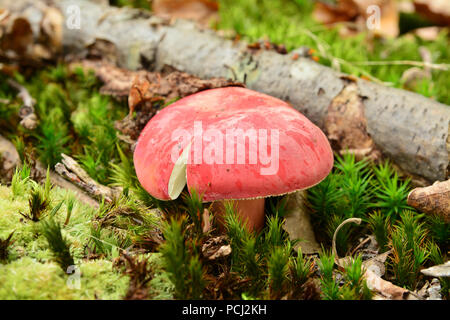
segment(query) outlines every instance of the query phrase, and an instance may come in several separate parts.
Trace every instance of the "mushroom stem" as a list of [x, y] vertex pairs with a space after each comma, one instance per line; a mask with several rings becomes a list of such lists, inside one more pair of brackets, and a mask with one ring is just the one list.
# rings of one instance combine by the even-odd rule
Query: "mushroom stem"
[[[249, 231], [261, 231], [264, 225], [265, 219], [265, 198], [259, 198], [258, 199], [240, 200], [235, 200], [236, 209], [239, 215]], [[218, 220], [219, 224], [223, 228], [224, 222], [225, 209], [223, 201], [218, 201], [213, 205], [214, 211], [218, 213]]]

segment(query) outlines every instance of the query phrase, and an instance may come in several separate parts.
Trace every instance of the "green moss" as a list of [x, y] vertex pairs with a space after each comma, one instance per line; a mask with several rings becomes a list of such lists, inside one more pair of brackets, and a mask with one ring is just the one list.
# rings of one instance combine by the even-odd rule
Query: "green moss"
[[0, 265], [0, 282], [2, 285], [0, 288], [0, 299], [50, 299], [54, 300], [71, 299], [119, 299], [126, 294], [128, 283], [128, 278], [113, 270], [111, 262], [103, 260], [91, 261], [83, 263], [79, 266], [81, 274], [79, 280], [79, 289], [77, 289], [76, 282], [71, 281], [71, 275], [64, 274], [60, 267], [54, 263], [41, 263], [29, 257], [25, 257], [5, 265]]

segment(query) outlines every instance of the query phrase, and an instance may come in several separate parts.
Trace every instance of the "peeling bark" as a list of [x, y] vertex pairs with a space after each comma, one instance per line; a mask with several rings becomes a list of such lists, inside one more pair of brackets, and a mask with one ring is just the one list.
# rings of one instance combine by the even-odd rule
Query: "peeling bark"
[[[190, 22], [180, 20], [171, 25], [162, 19], [140, 10], [110, 7], [80, 0], [76, 2], [80, 9], [80, 29], [71, 29], [64, 23], [62, 45], [65, 53], [87, 55], [90, 48], [100, 41], [110, 42], [114, 48], [111, 52], [119, 66], [133, 70], [144, 68], [161, 71], [166, 65], [201, 78], [229, 78], [246, 84], [248, 88], [269, 94], [287, 101], [323, 129], [333, 100], [342, 92], [346, 85], [345, 75], [318, 64], [307, 58], [292, 59], [292, 56], [264, 50], [250, 50], [245, 43], [223, 39], [213, 31], [203, 29]], [[447, 141], [449, 133], [450, 107], [414, 93], [387, 87], [355, 78], [358, 93], [362, 98], [362, 110], [367, 124], [366, 129], [375, 146], [386, 156], [390, 157], [400, 168], [409, 173], [423, 177], [430, 181], [446, 180], [449, 160]], [[18, 12], [30, 21], [35, 41], [39, 38], [40, 31], [39, 24], [44, 15], [40, 5], [44, 1], [16, 0], [0, 0], [1, 7], [7, 8], [12, 12]], [[64, 16], [64, 22], [68, 21], [68, 8], [74, 1], [64, 0], [55, 3]], [[101, 55], [101, 45], [96, 48]]]

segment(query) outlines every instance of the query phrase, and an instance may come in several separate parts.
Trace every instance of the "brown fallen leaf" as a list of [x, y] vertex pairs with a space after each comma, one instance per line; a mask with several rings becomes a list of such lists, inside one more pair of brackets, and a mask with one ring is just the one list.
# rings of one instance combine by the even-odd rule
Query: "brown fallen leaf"
[[450, 261], [447, 261], [446, 263], [439, 265], [434, 266], [426, 269], [421, 270], [422, 273], [428, 276], [440, 278], [441, 277], [450, 277]]
[[152, 10], [156, 15], [168, 16], [172, 18], [180, 18], [193, 20], [203, 25], [208, 26], [209, 24], [218, 20], [218, 2], [211, 0], [152, 0]]
[[6, 183], [10, 181], [14, 173], [14, 169], [21, 164], [20, 157], [13, 143], [7, 139], [0, 135], [0, 182]]
[[439, 25], [446, 26], [450, 26], [450, 1], [446, 0], [414, 0], [414, 4], [416, 12], [425, 17], [431, 21]]
[[427, 27], [419, 28], [414, 30], [414, 34], [416, 35], [423, 40], [428, 41], [433, 41], [437, 39], [439, 35], [439, 33], [444, 29], [434, 26], [432, 27]]
[[380, 8], [379, 22], [379, 26], [375, 26], [375, 28], [369, 30], [376, 36], [388, 38], [393, 38], [398, 36], [399, 32], [399, 14], [396, 0], [354, 0], [354, 1], [358, 7], [363, 22], [367, 27], [367, 23], [371, 23], [376, 22], [377, 18], [377, 13], [372, 9], [376, 7]]
[[287, 200], [286, 207], [287, 213], [285, 216], [285, 223], [283, 224], [283, 228], [289, 235], [289, 239], [292, 240], [299, 239], [300, 241], [294, 247], [296, 251], [300, 246], [303, 253], [308, 254], [317, 253], [320, 248], [316, 240], [315, 235], [310, 220], [310, 216], [306, 204], [306, 191], [297, 191], [286, 196]]
[[381, 154], [376, 148], [374, 143], [367, 131], [367, 121], [364, 114], [364, 106], [362, 98], [359, 94], [357, 85], [354, 81], [347, 79], [347, 84], [344, 88], [333, 100], [328, 108], [327, 116], [325, 120], [324, 130], [334, 149], [342, 153], [349, 152], [353, 153], [359, 159], [366, 157], [376, 160], [380, 158]]
[[229, 256], [231, 253], [231, 247], [227, 242], [227, 237], [223, 235], [221, 236], [220, 236], [208, 239], [203, 245], [202, 248], [202, 252], [203, 256], [210, 260], [215, 260]]
[[359, 11], [355, 4], [352, 0], [340, 0], [334, 5], [320, 1], [316, 2], [313, 13], [313, 17], [318, 21], [324, 24], [333, 24], [337, 22], [350, 21], [355, 19], [358, 15]]
[[[340, 30], [341, 36], [351, 36], [356, 34], [362, 30], [367, 30], [376, 36], [385, 37], [396, 37], [399, 33], [399, 15], [396, 2], [395, 0], [338, 0], [337, 4], [333, 5], [319, 1], [315, 5], [313, 16], [316, 20], [324, 24], [334, 24], [340, 22], [352, 22], [353, 26], [347, 25], [343, 25]], [[377, 7], [379, 11], [372, 10]], [[369, 24], [376, 27], [368, 27]]]
[[442, 182], [436, 182], [432, 185], [427, 187], [417, 188], [413, 189], [409, 194], [407, 200], [408, 205], [413, 207], [422, 212], [434, 215], [438, 215], [444, 219], [446, 223], [450, 223], [450, 179]]
[[364, 274], [364, 278], [369, 289], [373, 291], [378, 294], [373, 298], [379, 300], [386, 300], [384, 299], [393, 300], [417, 300], [417, 298], [408, 290], [395, 285], [388, 281], [383, 279], [376, 274], [372, 270], [367, 269]]

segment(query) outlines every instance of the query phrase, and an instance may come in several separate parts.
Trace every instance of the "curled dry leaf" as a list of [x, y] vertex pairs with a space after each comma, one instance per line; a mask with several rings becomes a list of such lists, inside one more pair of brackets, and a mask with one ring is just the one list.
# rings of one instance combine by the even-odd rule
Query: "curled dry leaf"
[[412, 206], [418, 210], [429, 214], [441, 216], [444, 219], [446, 223], [450, 223], [450, 179], [442, 182], [437, 182], [430, 186], [426, 187], [416, 188], [411, 191], [408, 196], [407, 201], [408, 205]]
[[172, 18], [180, 18], [193, 20], [203, 25], [207, 26], [209, 24], [218, 20], [218, 2], [211, 0], [152, 0], [152, 9], [155, 14], [164, 16], [168, 16]]
[[348, 264], [352, 262], [353, 258], [351, 256], [347, 256], [343, 258], [339, 258], [336, 248], [336, 241], [337, 235], [341, 228], [345, 225], [349, 223], [361, 224], [362, 220], [363, 219], [357, 218], [350, 218], [345, 220], [336, 228], [336, 229], [333, 235], [332, 244], [332, 252], [335, 258], [335, 262], [338, 267], [342, 269]]
[[414, 0], [415, 11], [422, 15], [428, 19], [440, 25], [446, 26], [450, 26], [450, 1], [446, 0]]

